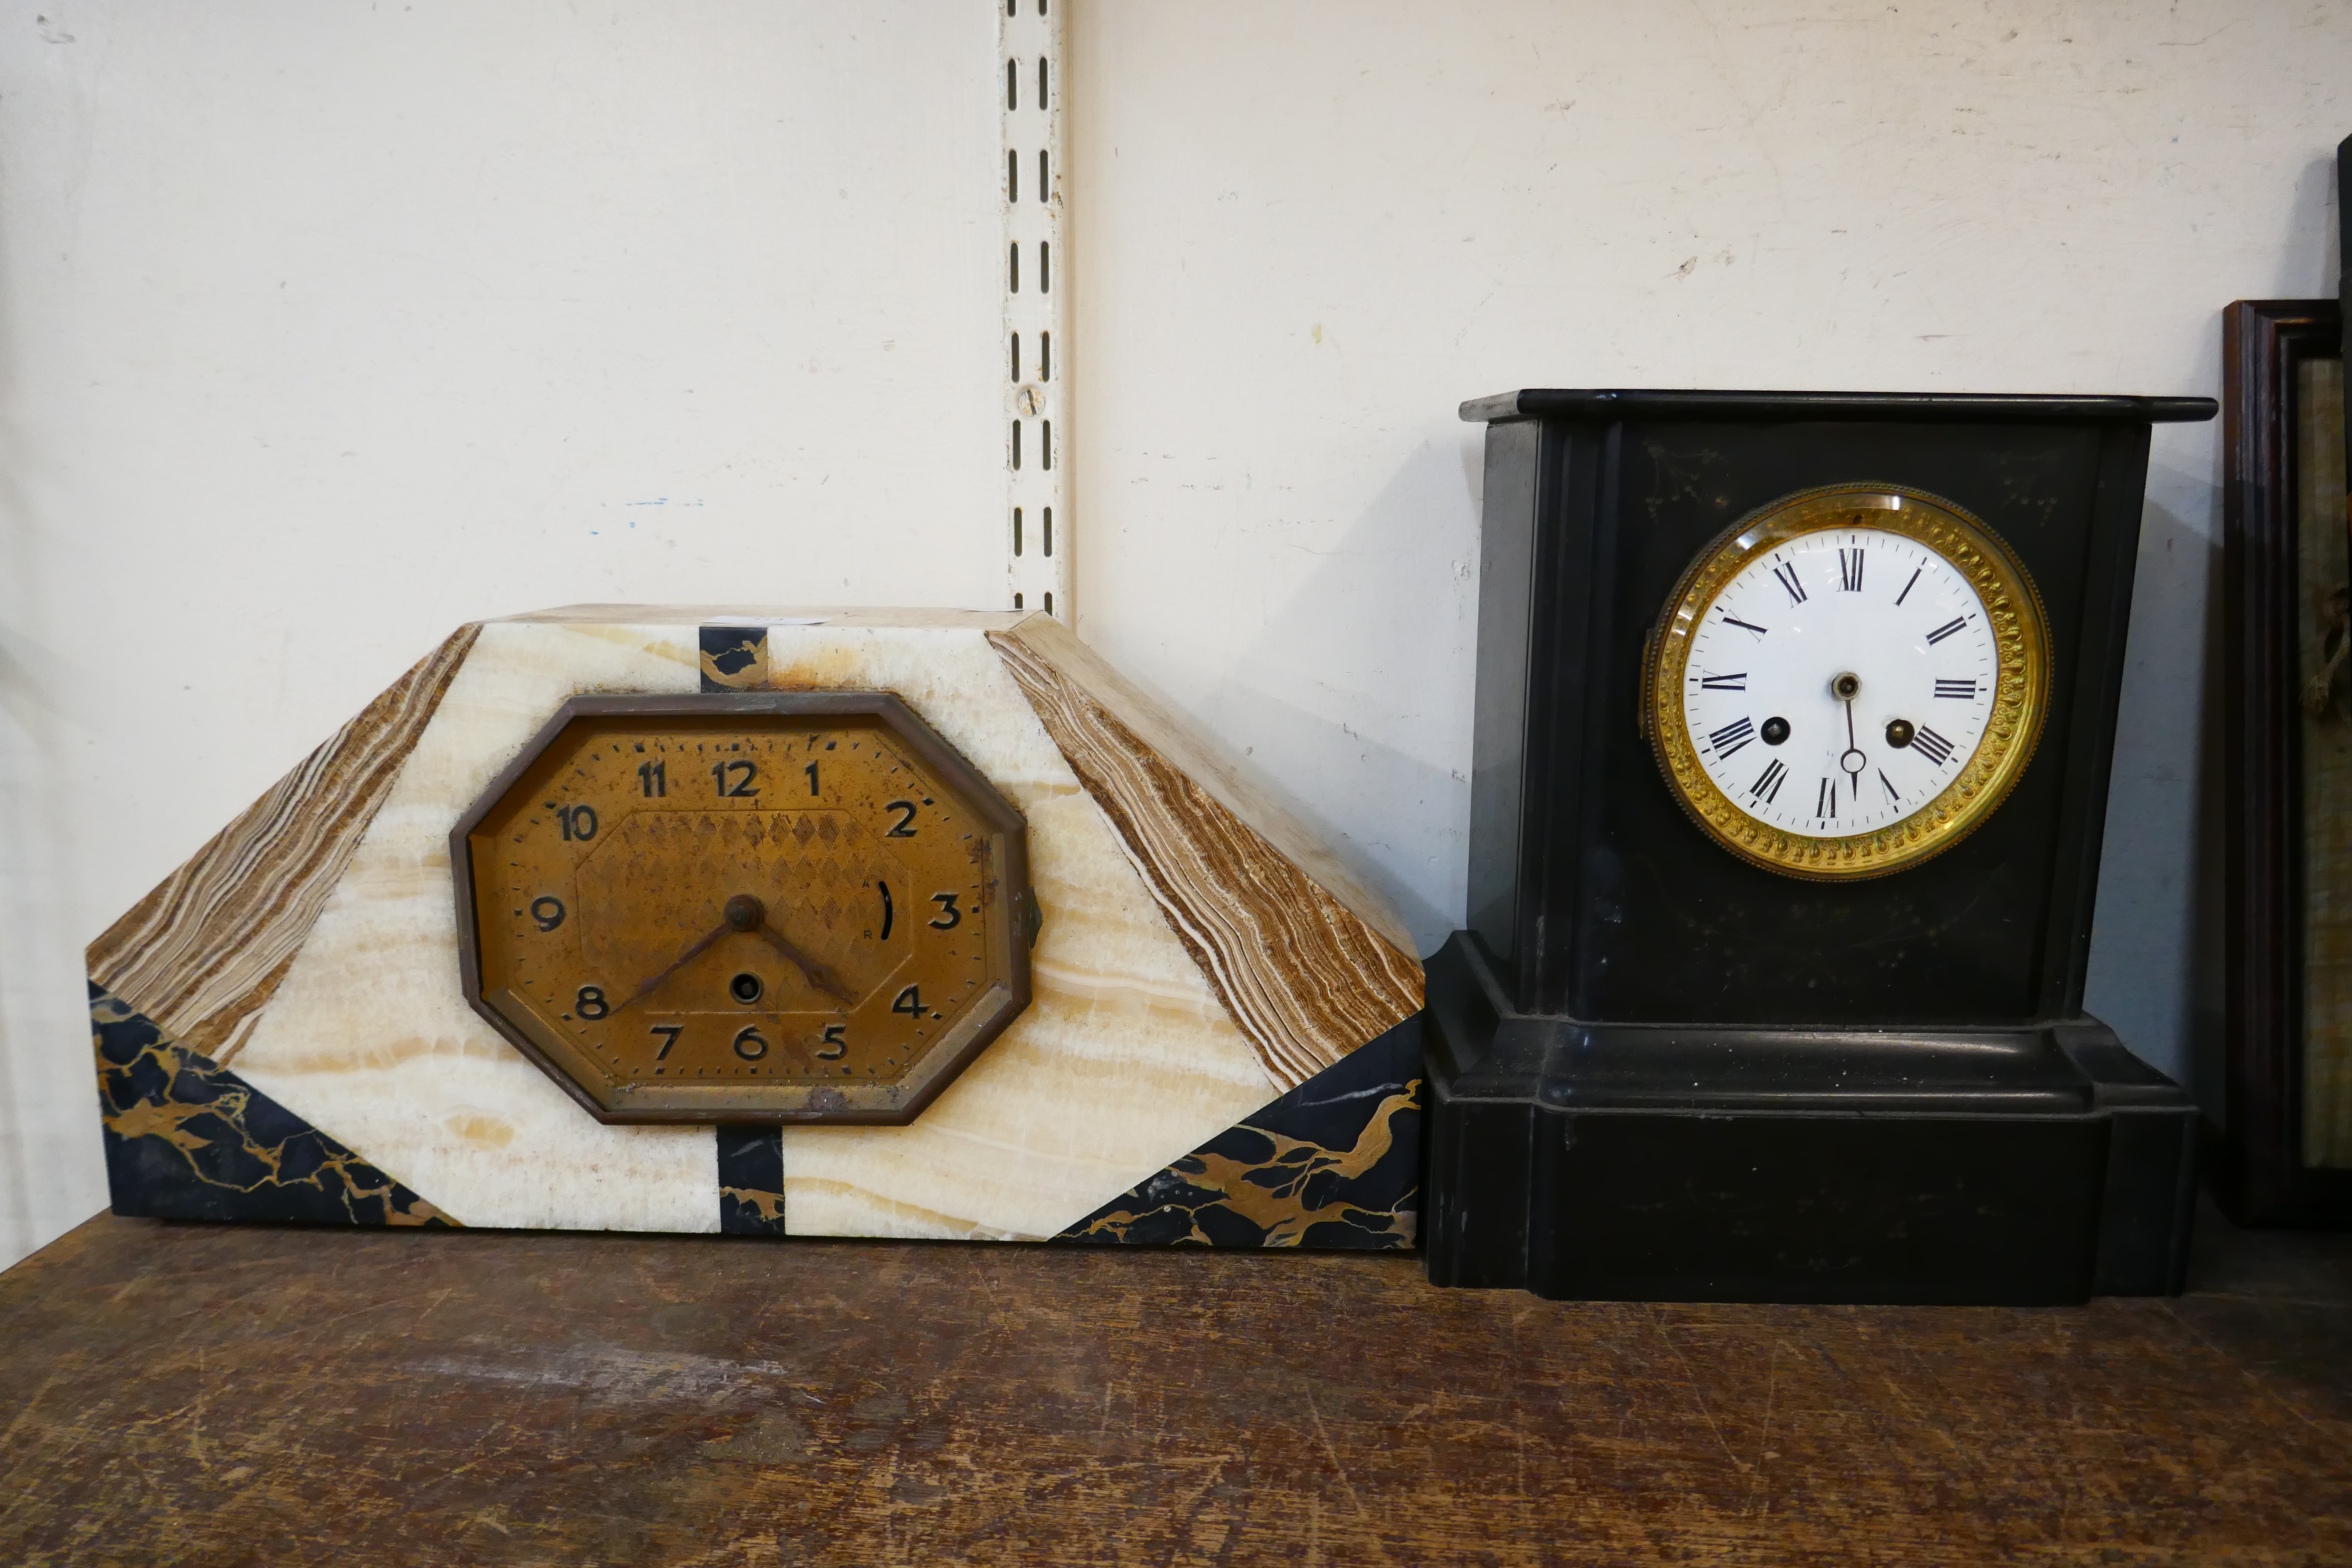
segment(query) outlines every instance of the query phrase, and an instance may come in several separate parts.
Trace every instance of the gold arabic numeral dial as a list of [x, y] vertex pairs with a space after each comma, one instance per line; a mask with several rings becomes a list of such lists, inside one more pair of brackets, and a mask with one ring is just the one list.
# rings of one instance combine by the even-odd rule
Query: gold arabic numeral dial
[[586, 698], [478, 808], [466, 833], [482, 998], [548, 1071], [571, 1081], [614, 1121], [776, 1115], [822, 1121], [835, 1113], [888, 1117], [949, 1041], [973, 1039], [974, 1019], [1003, 1018], [1012, 979], [984, 875], [1011, 811], [985, 817], [958, 791], [987, 784], [942, 773], [943, 742], [927, 753], [878, 716], [840, 710], [743, 718], [678, 699], [645, 699], [646, 712], [602, 712]]
[[1999, 805], [2030, 759], [2046, 704], [2049, 638], [2030, 576], [1995, 533], [1951, 502], [1893, 486], [1852, 486], [1801, 493], [1748, 514], [1696, 557], [1667, 604], [1643, 700], [1664, 779], [1698, 828], [1727, 849], [1768, 869], [1815, 880], [1875, 876], [1901, 869], [1950, 846]]

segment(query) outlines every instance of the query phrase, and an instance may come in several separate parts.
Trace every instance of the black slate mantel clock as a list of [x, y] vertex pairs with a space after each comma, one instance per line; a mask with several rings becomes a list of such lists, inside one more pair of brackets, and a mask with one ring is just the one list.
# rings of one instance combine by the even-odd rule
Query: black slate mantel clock
[[1426, 1266], [1438, 1284], [1525, 1287], [1555, 1298], [2043, 1303], [2179, 1289], [2189, 1226], [2196, 1109], [2084, 1008], [2084, 977], [2152, 422], [2211, 418], [2210, 399], [1526, 390], [1463, 405], [1465, 419], [1487, 421], [1469, 919], [1429, 968], [1433, 1120]]

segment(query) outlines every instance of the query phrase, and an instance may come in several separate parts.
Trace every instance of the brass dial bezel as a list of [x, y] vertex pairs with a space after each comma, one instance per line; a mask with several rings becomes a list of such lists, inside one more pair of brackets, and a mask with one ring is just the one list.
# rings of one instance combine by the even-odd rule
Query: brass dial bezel
[[[1703, 833], [1740, 859], [1780, 875], [1810, 881], [1860, 881], [1908, 869], [1952, 847], [1987, 819], [2014, 788], [2034, 753], [2047, 710], [2051, 679], [2048, 622], [2030, 574], [1996, 532], [1956, 502], [1902, 485], [1855, 482], [1810, 489], [1780, 498], [1748, 512], [1700, 552], [1670, 593], [1643, 659], [1642, 702], [1643, 723], [1670, 792]], [[1913, 814], [1875, 831], [1850, 836], [1812, 837], [1790, 833], [1754, 818], [1727, 796], [1701, 767], [1683, 708], [1691, 635], [1732, 578], [1755, 557], [1805, 535], [1847, 528], [1867, 528], [1901, 535], [1932, 550], [1958, 571], [1983, 603], [1999, 659], [1991, 714], [1970, 760], [1941, 792]]]
[[[1029, 875], [1025, 819], [985, 777], [893, 692], [839, 690], [574, 696], [564, 702], [455, 825], [448, 839], [457, 928], [460, 985], [470, 1007], [595, 1119], [609, 1124], [903, 1125], [911, 1121], [1028, 1007], [1034, 991], [1029, 952], [1040, 917]], [[873, 720], [952, 793], [983, 840], [976, 863], [984, 866], [990, 983], [898, 1081], [884, 1084], [782, 1081], [763, 1084], [657, 1085], [611, 1082], [571, 1036], [504, 991], [503, 976], [485, 976], [473, 838], [547, 753], [563, 745], [575, 723], [629, 719], [800, 728], [816, 721]]]

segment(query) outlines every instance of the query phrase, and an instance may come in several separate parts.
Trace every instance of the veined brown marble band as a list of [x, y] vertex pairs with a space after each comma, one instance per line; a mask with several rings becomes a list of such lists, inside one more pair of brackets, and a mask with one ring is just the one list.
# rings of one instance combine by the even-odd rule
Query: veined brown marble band
[[285, 974], [411, 750], [477, 637], [478, 626], [459, 629], [362, 711], [90, 944], [86, 955], [90, 978], [150, 1019], [178, 1045], [222, 1062], [234, 1054], [243, 1025], [265, 1005]]
[[989, 637], [1074, 772], [1112, 821], [1160, 908], [1276, 1083], [1286, 1091], [1420, 1010], [1423, 1000], [1423, 969], [1408, 952], [1313, 879], [1255, 827], [1168, 760], [1059, 663], [1058, 624], [1040, 617]]

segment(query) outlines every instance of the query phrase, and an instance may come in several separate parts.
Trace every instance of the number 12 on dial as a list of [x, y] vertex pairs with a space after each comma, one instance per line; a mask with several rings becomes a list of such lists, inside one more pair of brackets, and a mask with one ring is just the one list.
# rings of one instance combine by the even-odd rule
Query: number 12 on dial
[[573, 698], [453, 833], [468, 1001], [592, 1113], [605, 1121], [904, 1121], [920, 1111], [1026, 1005], [1031, 912], [1024, 827], [1017, 811], [897, 698], [882, 693], [723, 693], [697, 698]]

